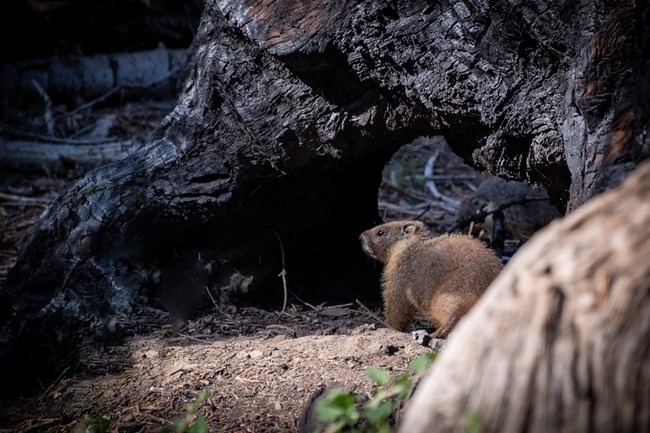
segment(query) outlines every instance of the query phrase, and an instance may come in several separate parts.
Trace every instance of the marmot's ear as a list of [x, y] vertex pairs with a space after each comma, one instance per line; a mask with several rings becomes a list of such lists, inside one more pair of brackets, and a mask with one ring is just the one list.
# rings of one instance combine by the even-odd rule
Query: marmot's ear
[[420, 229], [420, 225], [416, 222], [408, 222], [403, 225], [402, 230], [402, 234], [405, 235], [411, 234], [416, 232]]

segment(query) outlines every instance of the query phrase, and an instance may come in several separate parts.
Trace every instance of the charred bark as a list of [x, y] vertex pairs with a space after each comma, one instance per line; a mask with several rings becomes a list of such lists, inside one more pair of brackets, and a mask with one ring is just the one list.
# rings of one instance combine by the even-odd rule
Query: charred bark
[[[569, 431], [576, 432], [650, 432], [650, 266], [648, 261], [650, 226], [650, 163], [646, 162], [619, 189], [598, 196], [561, 221], [555, 222], [534, 237], [515, 257], [458, 329], [411, 401], [399, 431], [412, 433], [461, 431], [469, 426], [486, 431], [519, 432]], [[648, 37], [650, 26], [650, 8], [645, 4], [637, 6], [633, 18], [625, 8], [608, 13], [604, 26], [592, 39], [591, 52], [605, 52], [602, 57], [595, 55], [587, 75], [585, 97], [572, 109], [583, 110], [586, 131], [594, 127], [594, 118], [600, 129], [607, 125], [598, 113], [611, 95], [602, 91], [604, 87], [625, 89], [616, 113], [609, 111], [604, 119], [613, 118], [610, 134], [595, 134], [581, 146], [573, 147], [571, 139], [565, 143], [569, 165], [572, 169], [572, 192], [585, 191], [583, 199], [611, 187], [649, 156], [647, 91], [650, 72], [650, 55]], [[624, 77], [611, 75], [611, 67], [630, 53], [617, 51], [627, 45], [621, 42], [622, 24], [636, 22], [636, 65], [631, 77], [623, 84], [613, 82]], [[599, 62], [609, 57], [609, 67]]]
[[[358, 246], [358, 233], [377, 222], [376, 195], [384, 163], [399, 146], [420, 135], [441, 134], [465, 158], [497, 175], [542, 182], [556, 202], [574, 208], [596, 191], [592, 175], [599, 172], [603, 161], [586, 162], [590, 155], [603, 149], [613, 111], [626, 82], [631, 54], [622, 50], [619, 56], [598, 56], [588, 48], [611, 14], [631, 6], [596, 2], [585, 4], [549, 1], [515, 2], [335, 1], [304, 2], [252, 0], [206, 1], [185, 82], [175, 110], [165, 119], [157, 139], [129, 158], [91, 172], [52, 205], [30, 237], [1, 294], [2, 346], [7, 347], [19, 337], [53, 329], [64, 342], [69, 334], [63, 326], [43, 327], [46, 318], [63, 317], [74, 327], [79, 322], [100, 336], [113, 329], [115, 313], [128, 311], [141, 295], [154, 296], [157, 290], [186, 299], [200, 298], [206, 284], [219, 295], [247, 292], [278, 301], [283, 293], [278, 275], [282, 268], [278, 238], [283, 242], [290, 289], [329, 299], [369, 286], [369, 268]], [[593, 70], [595, 83], [608, 83], [589, 94], [581, 77]], [[636, 32], [635, 28], [616, 25], [617, 32]], [[592, 101], [605, 88], [608, 97]], [[634, 38], [618, 41], [626, 47]], [[601, 37], [607, 42], [615, 30]]]

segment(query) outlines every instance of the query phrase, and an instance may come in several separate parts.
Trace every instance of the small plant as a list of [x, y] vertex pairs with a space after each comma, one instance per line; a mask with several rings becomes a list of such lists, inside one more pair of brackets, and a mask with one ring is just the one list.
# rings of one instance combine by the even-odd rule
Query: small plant
[[324, 433], [332, 433], [339, 432], [347, 426], [351, 426], [356, 424], [360, 416], [356, 406], [356, 395], [347, 392], [340, 388], [335, 388], [324, 397], [316, 402], [316, 408], [319, 420], [329, 424]]
[[161, 433], [208, 433], [208, 425], [205, 417], [197, 413], [205, 400], [209, 398], [213, 393], [209, 390], [203, 390], [194, 401], [187, 406], [186, 413], [184, 417], [173, 421], [174, 428], [165, 427], [161, 431]]
[[369, 400], [360, 404], [357, 400], [357, 396], [340, 388], [336, 388], [316, 402], [316, 410], [319, 420], [327, 425], [323, 433], [339, 433], [343, 431], [361, 433], [393, 433], [393, 415], [398, 406], [406, 400], [413, 386], [416, 377], [422, 374], [435, 358], [438, 353], [430, 352], [413, 360], [409, 365], [410, 373], [404, 373], [392, 381], [389, 372], [372, 366], [367, 369], [367, 375], [377, 386]]
[[438, 353], [434, 351], [432, 351], [418, 357], [412, 360], [409, 364], [409, 368], [412, 372], [416, 374], [420, 374], [424, 372], [431, 364], [437, 357]]

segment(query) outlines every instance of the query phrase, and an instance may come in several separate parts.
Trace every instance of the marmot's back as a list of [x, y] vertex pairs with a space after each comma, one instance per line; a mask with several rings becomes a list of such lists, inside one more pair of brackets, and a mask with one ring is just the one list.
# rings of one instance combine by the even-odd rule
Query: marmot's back
[[468, 236], [455, 234], [423, 239], [416, 238], [397, 244], [389, 263], [385, 268], [384, 279], [395, 279], [397, 284], [410, 290], [413, 296], [423, 299], [431, 294], [433, 290], [443, 290], [463, 294], [470, 298], [480, 296], [502, 268], [502, 263], [494, 253], [479, 241]]
[[382, 277], [384, 307], [387, 325], [399, 330], [405, 330], [417, 312], [437, 326], [435, 337], [446, 337], [460, 317], [468, 311], [502, 269], [502, 263], [491, 250], [479, 241], [467, 235], [445, 235], [434, 238], [422, 222], [415, 221], [394, 221], [376, 227], [363, 233], [361, 239], [364, 251], [383, 262], [385, 266]]

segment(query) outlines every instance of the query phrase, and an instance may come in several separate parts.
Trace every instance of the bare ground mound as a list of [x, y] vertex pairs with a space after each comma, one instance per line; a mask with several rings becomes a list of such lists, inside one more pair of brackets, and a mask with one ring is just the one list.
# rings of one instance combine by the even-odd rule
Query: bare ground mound
[[[84, 346], [79, 362], [55, 382], [36, 397], [5, 403], [0, 410], [0, 431], [45, 431], [49, 432], [94, 431], [103, 423], [111, 426], [105, 431], [124, 432], [159, 431], [186, 415], [187, 406], [205, 389], [213, 394], [199, 407], [199, 413], [206, 418], [211, 431], [246, 432], [295, 432], [302, 407], [312, 392], [320, 386], [338, 382], [361, 394], [370, 394], [372, 386], [365, 372], [370, 365], [386, 369], [395, 375], [408, 371], [408, 362], [429, 350], [415, 343], [409, 335], [385, 328], [372, 312], [357, 305], [307, 307], [293, 305], [284, 313], [245, 308], [231, 314], [216, 312], [189, 323], [174, 335], [169, 324], [172, 320], [165, 312], [149, 309], [139, 312], [140, 326], [150, 327], [149, 331], [132, 337], [123, 345], [112, 347]], [[90, 425], [95, 425], [95, 430], [88, 430]]]

